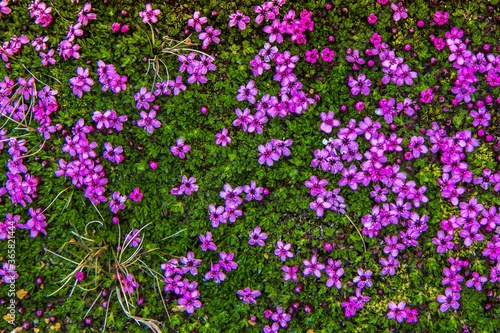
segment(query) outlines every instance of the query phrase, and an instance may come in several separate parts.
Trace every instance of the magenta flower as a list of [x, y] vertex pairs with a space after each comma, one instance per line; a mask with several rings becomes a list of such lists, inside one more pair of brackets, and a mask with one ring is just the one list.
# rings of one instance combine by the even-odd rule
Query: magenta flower
[[28, 211], [31, 217], [24, 225], [19, 224], [17, 227], [24, 229], [30, 229], [30, 237], [33, 238], [37, 237], [39, 233], [46, 235], [47, 233], [45, 229], [43, 229], [47, 226], [46, 217], [42, 212], [42, 208], [34, 209], [30, 207]]
[[258, 290], [252, 290], [248, 287], [247, 287], [242, 290], [238, 290], [237, 293], [237, 294], [243, 302], [249, 304], [249, 303], [256, 304], [256, 300], [255, 299], [261, 295], [260, 291]]
[[370, 93], [371, 80], [367, 79], [365, 74], [360, 73], [362, 74], [359, 74], [357, 80], [356, 80], [351, 76], [349, 77], [348, 82], [348, 86], [351, 87], [351, 93], [354, 97], [360, 93], [361, 93], [366, 96]]
[[74, 94], [78, 96], [80, 99], [82, 96], [82, 92], [89, 92], [91, 88], [94, 84], [94, 81], [90, 78], [89, 77], [89, 70], [88, 68], [84, 69], [82, 67], [78, 67], [77, 70], [77, 76], [69, 79], [70, 84]]
[[184, 139], [180, 138], [178, 138], [176, 142], [176, 146], [171, 146], [170, 149], [173, 155], [175, 156], [179, 156], [180, 159], [184, 159], [185, 157], [185, 153], [189, 152], [191, 150], [191, 146], [189, 145], [185, 145], [184, 143]]
[[202, 251], [206, 252], [208, 250], [215, 251], [217, 250], [217, 246], [216, 245], [213, 241], [212, 234], [211, 232], [207, 232], [206, 235], [202, 235], [202, 234], [199, 235], [199, 239], [201, 243], [201, 247]]
[[436, 11], [435, 15], [433, 19], [440, 27], [448, 22], [448, 12], [445, 12], [443, 13], [439, 11]]
[[85, 277], [85, 273], [81, 271], [80, 271], [76, 273], [75, 274], [75, 278], [77, 282], [81, 282], [83, 281]]
[[139, 111], [142, 107], [143, 108], [147, 111], [150, 107], [149, 103], [154, 101], [155, 100], [155, 96], [150, 92], [148, 92], [146, 87], [141, 87], [139, 92], [137, 92], [134, 96], [135, 101], [136, 99], [136, 107]]
[[250, 80], [247, 84], [246, 86], [240, 86], [238, 90], [239, 94], [236, 97], [238, 101], [248, 100], [247, 101], [252, 104], [255, 104], [256, 101], [255, 96], [256, 96], [258, 92], [257, 88], [255, 88], [255, 82], [254, 80]]
[[129, 245], [132, 247], [138, 247], [141, 241], [141, 239], [139, 233], [139, 229], [135, 229], [129, 234], [125, 235], [125, 243], [131, 244]]
[[432, 88], [429, 88], [429, 89], [421, 91], [420, 96], [421, 96], [420, 99], [421, 102], [427, 104], [431, 102], [432, 101], [434, 97]]
[[262, 200], [262, 194], [264, 190], [262, 187], [257, 187], [255, 181], [251, 180], [249, 185], [244, 185], [243, 187], [243, 191], [247, 194], [246, 196], [246, 200], [248, 201], [255, 200], [259, 201]]
[[321, 270], [325, 270], [325, 265], [321, 263], [318, 262], [317, 257], [316, 255], [313, 255], [310, 260], [304, 260], [303, 263], [306, 267], [303, 271], [304, 276], [308, 276], [308, 275], [312, 274], [318, 278], [322, 277], [321, 276]]
[[373, 25], [374, 24], [377, 22], [378, 18], [374, 13], [372, 13], [368, 15], [367, 19], [368, 23]]
[[269, 167], [273, 165], [274, 161], [278, 161], [279, 157], [278, 153], [274, 150], [272, 144], [268, 142], [264, 145], [260, 145], [258, 148], [259, 152], [259, 157], [258, 161], [262, 166], [265, 162]]
[[2, 16], [2, 14], [7, 15], [11, 13], [11, 9], [8, 6], [8, 2], [7, 0], [3, 0], [1, 1], [0, 2], [0, 19]]
[[247, 25], [250, 21], [250, 17], [242, 13], [241, 11], [237, 10], [236, 13], [230, 14], [229, 13], [229, 18], [230, 20], [228, 24], [230, 28], [236, 25], [237, 25], [240, 30], [245, 30], [246, 28], [246, 23]]
[[219, 254], [220, 258], [219, 265], [226, 270], [226, 272], [237, 269], [238, 265], [237, 263], [233, 261], [234, 257], [234, 253], [232, 252], [226, 254], [223, 250]]
[[327, 47], [323, 49], [321, 53], [321, 57], [323, 61], [329, 63], [333, 61], [335, 54], [335, 52]]
[[447, 251], [453, 249], [454, 245], [452, 241], [453, 237], [453, 235], [446, 234], [441, 230], [440, 229], [437, 233], [437, 238], [432, 238], [432, 240], [433, 244], [437, 246], [437, 251], [438, 253], [442, 253]]
[[476, 287], [474, 288], [478, 291], [482, 291], [482, 285], [487, 282], [488, 282], [488, 278], [484, 276], [482, 276], [477, 272], [473, 272], [472, 274], [472, 278], [466, 282], [466, 286], [469, 288]]
[[215, 143], [218, 145], [225, 146], [229, 144], [232, 140], [228, 135], [228, 130], [225, 128], [223, 128], [221, 132], [216, 133], [216, 139]]
[[196, 32], [201, 32], [202, 28], [202, 25], [208, 22], [208, 19], [205, 17], [201, 17], [201, 15], [199, 11], [195, 11], [192, 17], [187, 21], [187, 25], [194, 28]]
[[306, 58], [306, 62], [313, 64], [316, 63], [319, 58], [318, 50], [317, 49], [313, 49], [311, 50], [307, 50], [305, 53]]
[[366, 270], [366, 271], [361, 268], [357, 269], [358, 276], [354, 277], [353, 282], [358, 284], [357, 285], [358, 289], [362, 289], [365, 287], [371, 287], [373, 283], [371, 279], [372, 273], [370, 270]]
[[294, 255], [290, 250], [292, 246], [291, 243], [287, 243], [285, 244], [280, 240], [278, 240], [277, 243], [277, 247], [278, 247], [274, 252], [275, 255], [279, 257], [283, 262], [286, 261], [287, 258], [292, 258], [295, 256]]
[[159, 18], [155, 17], [161, 13], [162, 12], [158, 9], [152, 9], [152, 5], [148, 2], [145, 6], [145, 10], [139, 12], [139, 16], [142, 18], [142, 22], [146, 24], [147, 23], [151, 22], [152, 23], [157, 23]]
[[111, 144], [112, 143], [106, 142], [104, 144], [105, 151], [103, 153], [103, 157], [112, 162], [117, 164], [121, 163], [124, 159], [122, 146], [117, 146], [114, 150]]
[[267, 233], [263, 233], [260, 226], [256, 226], [251, 232], [250, 230], [249, 236], [250, 238], [248, 242], [249, 245], [258, 245], [262, 247], [265, 246], [264, 239], [265, 241], [268, 237]]
[[225, 212], [225, 208], [222, 206], [218, 206], [216, 209], [215, 205], [211, 204], [209, 206], [209, 214], [213, 229], [214, 228], [218, 228], [218, 227], [220, 223], [224, 223], [224, 225], [227, 221], [227, 213]]
[[387, 314], [388, 319], [394, 319], [394, 318], [400, 323], [401, 323], [406, 319], [408, 314], [405, 307], [406, 307], [406, 303], [402, 301], [403, 302], [400, 302], [396, 305], [393, 301], [389, 302], [388, 306], [390, 310]]
[[267, 63], [262, 60], [261, 59], [259, 55], [256, 55], [253, 60], [250, 61], [250, 65], [252, 70], [252, 72], [255, 77], [259, 76], [263, 74], [264, 70], [269, 70], [271, 67], [271, 65]]
[[282, 271], [285, 272], [284, 279], [284, 281], [292, 280], [293, 282], [297, 281], [298, 275], [297, 276], [298, 271], [298, 267], [296, 266], [289, 267], [285, 265], [283, 266], [282, 267]]
[[135, 187], [132, 192], [129, 194], [129, 198], [134, 201], [136, 202], [140, 202], [142, 200], [143, 196], [143, 195], [138, 187]]
[[456, 292], [453, 292], [452, 288], [446, 288], [445, 293], [445, 295], [441, 295], [437, 296], [437, 301], [441, 304], [440, 308], [441, 312], [445, 312], [451, 307], [456, 310], [460, 307], [460, 304], [457, 302], [460, 298], [460, 294]]
[[144, 127], [148, 133], [153, 134], [155, 128], [159, 128], [161, 126], [161, 122], [159, 120], [155, 119], [156, 117], [156, 110], [152, 110], [147, 113], [143, 111], [140, 112], [141, 119], [137, 122], [137, 126], [142, 127]]
[[404, 9], [403, 4], [404, 3], [400, 2], [396, 5], [395, 3], [391, 3], [391, 8], [394, 12], [393, 16], [393, 20], [397, 22], [398, 21], [401, 19], [405, 19], [409, 16], [408, 15], [405, 8]]
[[279, 44], [283, 43], [282, 27], [281, 23], [279, 19], [273, 19], [272, 24], [264, 27], [263, 30], [265, 33], [269, 34], [269, 38], [268, 39], [269, 43], [274, 43], [275, 41]]
[[400, 262], [391, 255], [390, 256], [389, 254], [388, 259], [382, 258], [380, 259], [380, 263], [383, 267], [381, 271], [381, 275], [385, 275], [390, 274], [388, 275], [393, 276], [395, 273], [395, 268], [398, 267]]
[[339, 127], [340, 125], [340, 121], [336, 119], [334, 119], [334, 112], [329, 110], [327, 115], [324, 111], [320, 114], [320, 118], [322, 122], [320, 126], [320, 130], [328, 134], [332, 132], [333, 127]]
[[0, 270], [0, 276], [2, 277], [3, 283], [7, 284], [11, 284], [12, 283], [19, 278], [19, 276], [16, 270], [16, 265], [8, 263], [9, 262], [4, 262], [1, 269]]
[[180, 269], [182, 269], [182, 273], [184, 274], [188, 272], [193, 276], [198, 274], [198, 271], [196, 267], [200, 265], [202, 261], [203, 260], [197, 259], [195, 259], [194, 254], [193, 252], [188, 252], [186, 256], [187, 257], [182, 257], [178, 260], [185, 266]]
[[203, 32], [198, 35], [199, 39], [203, 41], [202, 44], [202, 49], [207, 49], [210, 43], [213, 42], [216, 44], [220, 43], [220, 38], [218, 37], [221, 33], [221, 31], [217, 29], [215, 29], [211, 26], [207, 26], [204, 32]]

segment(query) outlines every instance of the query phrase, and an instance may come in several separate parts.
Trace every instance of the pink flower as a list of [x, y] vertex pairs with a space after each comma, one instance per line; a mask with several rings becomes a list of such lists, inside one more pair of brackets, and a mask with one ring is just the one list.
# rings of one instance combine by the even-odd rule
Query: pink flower
[[447, 23], [448, 21], [448, 12], [445, 12], [443, 13], [439, 11], [436, 11], [434, 18], [433, 18], [436, 23], [440, 26], [441, 26]]
[[217, 133], [216, 134], [216, 139], [215, 143], [218, 145], [225, 146], [230, 143], [231, 143], [232, 139], [228, 136], [228, 130], [225, 128], [223, 128], [221, 132]]
[[144, 127], [148, 133], [153, 134], [155, 128], [159, 128], [161, 126], [161, 122], [159, 120], [155, 119], [156, 117], [156, 111], [152, 110], [148, 113], [147, 113], [143, 111], [139, 112], [142, 119], [137, 122], [137, 126], [142, 127]]
[[371, 13], [367, 18], [368, 23], [373, 25], [374, 24], [377, 22], [378, 18], [374, 13]]
[[153, 10], [151, 4], [147, 3], [145, 7], [145, 11], [143, 11], [139, 12], [139, 16], [142, 18], [142, 22], [145, 23], [151, 22], [152, 23], [157, 23], [158, 20], [156, 16], [160, 14], [162, 12], [158, 9]]
[[88, 92], [90, 91], [92, 85], [93, 87], [94, 83], [94, 82], [91, 78], [87, 77], [89, 76], [89, 70], [88, 68], [84, 69], [82, 67], [78, 67], [77, 70], [77, 76], [69, 79], [70, 84], [74, 94], [76, 95], [80, 98], [82, 97], [82, 93], [83, 91]]
[[238, 25], [239, 30], [245, 30], [246, 28], [246, 23], [247, 25], [250, 21], [250, 17], [242, 13], [241, 11], [237, 10], [236, 13], [230, 14], [229, 16], [230, 20], [228, 24], [230, 28], [236, 25]]
[[215, 29], [211, 26], [207, 26], [204, 32], [199, 34], [198, 37], [202, 41], [202, 49], [207, 49], [210, 43], [213, 42], [216, 44], [220, 43], [220, 38], [218, 37], [221, 33], [221, 31], [217, 29]]
[[335, 53], [332, 49], [331, 51], [327, 46], [321, 53], [322, 60], [328, 63], [333, 61], [333, 60]]
[[205, 17], [201, 17], [200, 13], [199, 11], [195, 11], [192, 17], [188, 20], [187, 25], [191, 27], [195, 28], [196, 32], [201, 32], [203, 23], [204, 24], [207, 23], [208, 19]]
[[143, 195], [140, 191], [140, 189], [136, 187], [137, 188], [134, 188], [132, 192], [131, 192], [129, 196], [131, 200], [135, 201], [136, 202], [140, 202], [142, 200], [143, 196]]
[[429, 88], [429, 89], [421, 91], [420, 96], [420, 101], [427, 104], [431, 102], [432, 101], [434, 97], [432, 88]]
[[76, 273], [75, 276], [76, 281], [80, 282], [84, 280], [85, 276], [85, 273], [80, 271]]

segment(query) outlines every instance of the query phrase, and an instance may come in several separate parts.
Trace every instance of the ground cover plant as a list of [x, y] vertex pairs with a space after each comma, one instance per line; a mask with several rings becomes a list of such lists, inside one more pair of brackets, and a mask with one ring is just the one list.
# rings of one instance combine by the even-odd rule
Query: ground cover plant
[[0, 166], [0, 304], [0, 331], [127, 332], [496, 332], [500, 326], [500, 43], [498, 1], [378, 0], [340, 1], [149, 1], [1, 1], [0, 6]]

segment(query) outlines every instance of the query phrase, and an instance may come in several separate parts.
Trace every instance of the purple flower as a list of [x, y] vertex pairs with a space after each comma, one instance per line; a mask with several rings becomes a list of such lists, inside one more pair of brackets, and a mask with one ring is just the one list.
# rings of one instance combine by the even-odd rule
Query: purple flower
[[311, 209], [316, 211], [317, 218], [318, 217], [322, 217], [324, 214], [324, 210], [329, 208], [333, 205], [327, 200], [324, 199], [326, 198], [322, 195], [318, 195], [315, 201], [311, 202], [309, 206], [310, 208]]
[[409, 16], [408, 15], [405, 8], [404, 9], [403, 4], [404, 3], [400, 2], [396, 5], [395, 3], [391, 3], [391, 8], [394, 12], [393, 16], [393, 20], [397, 22], [398, 21], [401, 19], [405, 19]]
[[262, 200], [263, 187], [257, 187], [255, 181], [251, 180], [249, 185], [244, 185], [243, 187], [243, 191], [247, 194], [246, 196], [246, 200], [248, 201], [255, 200], [259, 201]]
[[245, 30], [246, 28], [246, 23], [247, 25], [250, 21], [250, 17], [242, 13], [241, 11], [237, 10], [236, 13], [230, 14], [229, 15], [230, 20], [228, 24], [230, 28], [236, 25], [238, 25], [239, 30]]
[[77, 282], [79, 282], [83, 281], [85, 277], [85, 273], [81, 271], [80, 271], [76, 273], [75, 274], [75, 278]]
[[284, 281], [292, 280], [293, 282], [297, 281], [298, 275], [297, 276], [298, 268], [299, 267], [295, 266], [289, 267], [285, 265], [283, 266], [282, 267], [282, 271], [285, 272], [284, 279]]
[[248, 287], [247, 287], [242, 290], [238, 290], [237, 293], [237, 294], [243, 302], [249, 304], [249, 303], [256, 304], [256, 302], [255, 298], [259, 297], [261, 294], [259, 290], [252, 290]]
[[138, 247], [141, 242], [141, 240], [138, 229], [134, 229], [130, 234], [125, 235], [125, 243], [129, 243], [131, 247]]
[[271, 65], [261, 60], [260, 56], [258, 55], [256, 55], [253, 60], [250, 61], [250, 65], [254, 76], [256, 77], [262, 75], [264, 71], [265, 70], [269, 70], [271, 67]]
[[123, 278], [121, 272], [116, 275], [117, 280], [119, 281], [121, 286], [123, 290], [129, 294], [133, 294], [135, 289], [139, 287], [139, 283], [135, 281], [133, 275], [129, 273], [130, 274], [127, 274], [125, 278]]
[[199, 237], [201, 244], [202, 251], [206, 252], [208, 250], [215, 251], [217, 250], [217, 246], [216, 245], [213, 241], [212, 234], [211, 232], [207, 232], [206, 235], [204, 235], [200, 234]]
[[420, 99], [421, 102], [426, 104], [430, 103], [433, 99], [434, 97], [433, 93], [432, 88], [429, 88], [429, 89], [421, 91], [420, 96], [421, 96]]
[[321, 276], [321, 270], [325, 270], [325, 265], [317, 262], [317, 255], [313, 255], [310, 260], [304, 260], [303, 263], [306, 267], [303, 271], [304, 276], [309, 276], [307, 275], [313, 274], [318, 278], [322, 277]]
[[292, 258], [295, 256], [294, 255], [290, 250], [292, 246], [291, 243], [287, 243], [285, 244], [280, 240], [278, 240], [277, 243], [277, 248], [274, 252], [275, 255], [279, 257], [283, 262], [286, 261], [287, 258]]
[[233, 261], [234, 255], [234, 253], [232, 252], [226, 254], [223, 250], [219, 254], [220, 258], [219, 265], [227, 271], [228, 272], [237, 269], [238, 265], [237, 263]]
[[395, 268], [399, 266], [399, 261], [396, 259], [391, 255], [390, 256], [389, 254], [388, 259], [382, 258], [380, 259], [380, 263], [383, 267], [381, 271], [382, 276], [383, 275], [387, 275], [388, 274], [392, 277], [395, 273]]
[[82, 96], [82, 92], [89, 92], [91, 88], [94, 84], [94, 82], [91, 78], [87, 77], [89, 76], [89, 70], [88, 68], [84, 69], [82, 67], [78, 67], [77, 70], [77, 76], [69, 79], [70, 84], [74, 94], [78, 96], [80, 99]]
[[325, 269], [325, 273], [327, 274], [328, 278], [326, 285], [329, 289], [330, 288], [334, 285], [339, 291], [342, 287], [342, 284], [340, 280], [340, 279], [344, 274], [344, 270], [341, 266], [341, 261], [339, 260], [335, 260], [335, 262], [332, 258], [328, 258], [328, 263]]
[[273, 19], [272, 24], [264, 27], [263, 30], [265, 33], [269, 34], [269, 38], [268, 39], [269, 43], [274, 43], [275, 41], [280, 44], [283, 43], [282, 27], [281, 23], [279, 19]]
[[139, 12], [139, 16], [142, 18], [142, 22], [146, 24], [147, 23], [151, 22], [152, 23], [157, 23], [159, 18], [155, 17], [161, 13], [162, 12], [158, 9], [152, 9], [152, 5], [148, 2], [145, 7], [145, 10]]
[[336, 119], [334, 119], [334, 112], [329, 110], [327, 115], [324, 111], [320, 114], [320, 118], [322, 122], [320, 126], [320, 130], [328, 134], [332, 132], [333, 127], [336, 127], [340, 126], [340, 121]]
[[225, 209], [223, 206], [219, 206], [216, 208], [213, 204], [209, 204], [209, 211], [210, 219], [212, 223], [212, 227], [214, 228], [218, 228], [220, 222], [221, 223], [226, 223], [227, 221], [227, 212], [226, 214]]
[[132, 192], [129, 194], [129, 198], [134, 201], [136, 202], [140, 202], [142, 200], [143, 196], [143, 195], [138, 187], [135, 187]]
[[354, 277], [353, 282], [358, 284], [357, 285], [358, 289], [362, 289], [365, 287], [371, 287], [373, 283], [371, 279], [372, 273], [370, 270], [366, 270], [366, 271], [361, 268], [357, 269], [358, 276]]
[[170, 149], [173, 155], [175, 156], [179, 156], [180, 159], [184, 159], [185, 157], [185, 153], [189, 152], [191, 150], [191, 146], [189, 145], [185, 145], [184, 143], [184, 139], [180, 138], [178, 138], [176, 142], [176, 146], [171, 146]]
[[187, 25], [194, 28], [196, 32], [201, 32], [202, 28], [202, 25], [208, 22], [208, 19], [205, 17], [201, 17], [201, 15], [199, 11], [195, 11], [192, 17], [187, 21]]
[[110, 211], [114, 214], [116, 214], [119, 210], [123, 210], [125, 207], [125, 203], [127, 199], [127, 195], [121, 195], [120, 192], [116, 191], [112, 193], [112, 198], [109, 203]]
[[198, 185], [195, 184], [196, 180], [196, 178], [195, 177], [191, 177], [188, 179], [184, 174], [182, 177], [182, 182], [179, 188], [180, 191], [189, 196], [192, 192], [197, 192], [199, 188]]
[[228, 136], [228, 130], [225, 128], [223, 128], [221, 132], [216, 133], [216, 139], [215, 143], [222, 146], [226, 146], [227, 144], [231, 143], [232, 139]]
[[427, 148], [424, 144], [425, 140], [424, 137], [420, 136], [412, 136], [408, 145], [408, 147], [411, 151], [414, 158], [419, 158], [421, 154], [424, 154], [428, 152]]
[[210, 43], [213, 42], [216, 44], [220, 43], [220, 38], [218, 37], [221, 33], [221, 31], [217, 29], [215, 29], [211, 26], [207, 26], [204, 32], [203, 32], [198, 35], [199, 39], [203, 41], [202, 44], [202, 49], [207, 49]]
[[200, 265], [202, 261], [203, 260], [197, 259], [195, 259], [194, 254], [193, 252], [188, 252], [186, 256], [187, 257], [182, 257], [180, 258], [180, 262], [185, 266], [180, 269], [182, 269], [182, 273], [184, 274], [188, 272], [192, 275], [197, 275], [198, 272], [196, 267]]
[[309, 50], [305, 51], [306, 61], [307, 62], [312, 64], [316, 63], [319, 58], [318, 50], [316, 49], [312, 49], [314, 50]]
[[260, 145], [258, 148], [260, 154], [259, 157], [258, 161], [261, 165], [265, 163], [269, 166], [273, 165], [274, 161], [278, 161], [279, 157], [278, 153], [274, 150], [272, 144], [268, 142], [264, 145]]
[[246, 86], [240, 86], [238, 90], [239, 94], [236, 97], [238, 101], [248, 100], [247, 101], [252, 104], [255, 104], [256, 101], [255, 96], [257, 95], [258, 91], [255, 87], [255, 82], [254, 80], [250, 80], [247, 84]]
[[204, 278], [205, 280], [209, 280], [213, 279], [215, 283], [219, 283], [225, 280], [226, 276], [223, 272], [222, 269], [219, 264], [215, 264], [211, 263], [211, 266], [210, 271], [205, 274]]
[[111, 144], [112, 143], [106, 142], [104, 144], [105, 151], [103, 153], [103, 157], [110, 161], [111, 162], [119, 164], [123, 161], [125, 157], [122, 155], [123, 151], [123, 150], [122, 146], [117, 146], [114, 150]]
[[[346, 56], [346, 60], [351, 63], [356, 63], [354, 64], [362, 65], [365, 63], [364, 59], [361, 58], [359, 52], [359, 50], [355, 49], [352, 53]], [[376, 16], [375, 19], [376, 21]], [[373, 15], [372, 13], [371, 15]]]
[[436, 11], [435, 15], [433, 19], [440, 27], [448, 22], [448, 12], [445, 12], [443, 13], [439, 11]]
[[304, 181], [305, 186], [309, 188], [310, 190], [310, 194], [311, 196], [315, 196], [323, 194], [323, 196], [327, 192], [325, 188], [323, 188], [329, 184], [327, 183], [329, 183], [327, 179], [319, 179], [314, 175], [312, 175], [309, 180]]
[[437, 251], [438, 253], [442, 253], [447, 251], [453, 249], [454, 245], [453, 241], [452, 243], [453, 236], [448, 234], [444, 235], [446, 234], [441, 230], [440, 229], [437, 233], [437, 238], [433, 238], [432, 240], [433, 244], [437, 246]]
[[9, 262], [4, 262], [1, 269], [0, 270], [0, 276], [2, 276], [2, 279], [5, 284], [10, 284], [12, 283], [19, 278], [19, 276], [16, 270], [16, 265], [8, 263]]
[[286, 328], [288, 326], [288, 322], [291, 320], [291, 316], [280, 307], [276, 307], [276, 312], [272, 314], [271, 319], [274, 321], [279, 322], [279, 323], [282, 328]]
[[359, 74], [357, 80], [356, 80], [351, 76], [349, 77], [348, 82], [348, 86], [351, 87], [351, 94], [354, 96], [358, 95], [361, 91], [361, 93], [366, 96], [370, 93], [371, 80], [367, 79], [365, 74], [360, 73], [362, 74]]
[[453, 292], [452, 288], [446, 288], [445, 291], [445, 295], [441, 295], [437, 296], [437, 301], [441, 304], [440, 308], [441, 312], [445, 312], [451, 307], [456, 310], [460, 307], [460, 304], [457, 302], [460, 298], [460, 294], [456, 292]]
[[136, 99], [136, 107], [139, 111], [142, 107], [143, 108], [147, 111], [150, 107], [149, 103], [154, 101], [155, 100], [155, 96], [150, 92], [148, 92], [146, 87], [141, 87], [139, 92], [137, 92], [134, 96], [135, 101]]
[[393, 301], [389, 302], [388, 306], [390, 310], [387, 314], [388, 319], [394, 319], [394, 318], [400, 323], [401, 323], [406, 319], [408, 314], [405, 308], [406, 307], [406, 303], [402, 301], [403, 302], [400, 302], [396, 305]]
[[3, 0], [1, 1], [0, 2], [0, 19], [2, 16], [2, 14], [7, 15], [11, 13], [11, 9], [8, 6], [8, 2], [7, 0]]
[[268, 239], [268, 235], [265, 233], [261, 232], [261, 228], [260, 226], [256, 226], [251, 232], [250, 230], [249, 236], [250, 238], [248, 242], [249, 245], [256, 245], [256, 244], [262, 247], [265, 245], [264, 240]]
[[322, 50], [321, 55], [323, 61], [328, 63], [332, 62], [335, 54], [336, 53], [332, 50], [331, 50], [327, 47]]
[[30, 207], [28, 211], [31, 217], [24, 225], [19, 224], [18, 227], [22, 229], [30, 229], [30, 237], [33, 238], [37, 237], [39, 233], [46, 235], [47, 233], [45, 229], [44, 229], [47, 225], [46, 220], [45, 222], [46, 217], [42, 212], [41, 208], [34, 209]]

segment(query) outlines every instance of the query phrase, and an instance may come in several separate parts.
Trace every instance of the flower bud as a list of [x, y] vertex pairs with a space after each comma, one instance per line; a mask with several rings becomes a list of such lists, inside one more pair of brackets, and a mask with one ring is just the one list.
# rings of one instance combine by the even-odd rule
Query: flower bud
[[111, 30], [114, 32], [116, 32], [120, 31], [121, 25], [122, 24], [118, 22], [114, 22], [111, 26]]
[[130, 30], [130, 26], [127, 24], [126, 24], [122, 26], [120, 30], [122, 34], [123, 33], [127, 33]]
[[205, 115], [208, 111], [208, 108], [206, 106], [202, 106], [200, 109], [201, 114]]

